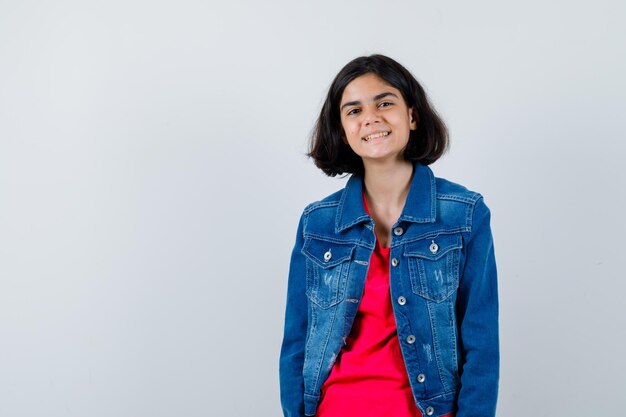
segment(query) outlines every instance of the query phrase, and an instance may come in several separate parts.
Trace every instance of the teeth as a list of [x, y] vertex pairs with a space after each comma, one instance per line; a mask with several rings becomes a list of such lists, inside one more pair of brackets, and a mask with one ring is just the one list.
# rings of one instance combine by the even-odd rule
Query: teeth
[[377, 138], [386, 136], [390, 133], [388, 132], [381, 132], [379, 133], [373, 134], [365, 137], [364, 140], [367, 141]]

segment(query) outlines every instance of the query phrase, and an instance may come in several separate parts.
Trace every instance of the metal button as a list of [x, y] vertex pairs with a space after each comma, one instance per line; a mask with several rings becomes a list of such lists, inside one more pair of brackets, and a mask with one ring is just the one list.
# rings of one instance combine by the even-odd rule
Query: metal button
[[426, 414], [430, 416], [431, 415], [434, 413], [434, 408], [431, 406], [430, 406], [426, 408]]
[[436, 254], [438, 252], [439, 248], [438, 244], [434, 242], [434, 239], [429, 247], [431, 253]]
[[422, 373], [417, 376], [417, 380], [419, 383], [423, 383], [424, 382], [426, 378], [424, 374], [423, 375]]
[[399, 264], [399, 260], [397, 258], [393, 258], [391, 261], [392, 266], [395, 267]]
[[414, 335], [409, 335], [406, 339], [407, 343], [412, 344], [414, 343], [416, 339]]
[[395, 227], [393, 231], [396, 236], [401, 236], [404, 232], [403, 228], [401, 227]]
[[398, 304], [403, 305], [407, 304], [406, 303], [406, 298], [403, 296], [399, 296], [397, 300]]
[[332, 258], [332, 254], [330, 250], [330, 248], [325, 254], [324, 252], [323, 258], [324, 256], [324, 261], [327, 262]]

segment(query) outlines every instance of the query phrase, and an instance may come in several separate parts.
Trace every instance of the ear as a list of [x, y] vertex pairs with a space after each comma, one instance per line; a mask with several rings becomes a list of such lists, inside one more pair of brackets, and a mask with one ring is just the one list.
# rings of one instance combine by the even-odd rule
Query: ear
[[416, 130], [417, 128], [418, 122], [419, 120], [417, 112], [414, 111], [412, 106], [409, 110], [410, 129], [412, 130]]

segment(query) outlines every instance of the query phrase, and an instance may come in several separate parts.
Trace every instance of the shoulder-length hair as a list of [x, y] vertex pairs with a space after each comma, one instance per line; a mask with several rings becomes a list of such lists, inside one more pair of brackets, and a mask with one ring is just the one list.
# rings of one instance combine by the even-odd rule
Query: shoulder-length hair
[[339, 106], [345, 87], [357, 77], [370, 73], [375, 74], [389, 84], [400, 91], [407, 106], [413, 109], [413, 116], [418, 123], [417, 129], [410, 132], [410, 137], [403, 154], [406, 160], [419, 162], [427, 166], [439, 159], [448, 148], [448, 134], [446, 126], [430, 103], [423, 88], [411, 73], [396, 61], [383, 55], [375, 55], [358, 57], [344, 66], [333, 80], [312, 133], [308, 155], [313, 158], [316, 166], [329, 176], [334, 176], [349, 173], [363, 175], [364, 169], [362, 160], [343, 140], [344, 133], [341, 123]]

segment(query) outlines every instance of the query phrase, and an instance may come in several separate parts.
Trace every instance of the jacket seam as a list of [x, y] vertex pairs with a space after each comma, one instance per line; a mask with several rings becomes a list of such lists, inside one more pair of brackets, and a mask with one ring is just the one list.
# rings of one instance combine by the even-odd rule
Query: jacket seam
[[[329, 341], [330, 341], [330, 335], [335, 324], [337, 316], [337, 309], [335, 309], [332, 315], [332, 319], [328, 327], [328, 331], [324, 335], [324, 341], [323, 346], [319, 351], [324, 352], [320, 358], [316, 365], [316, 374], [311, 388], [315, 389], [318, 386], [321, 390], [321, 385], [317, 384], [320, 379], [320, 374], [323, 367], [324, 358], [325, 358]], [[306, 392], [303, 394], [307, 394]]]
[[440, 229], [423, 233], [423, 234], [400, 240], [392, 244], [391, 248], [392, 248], [428, 238], [434, 238], [440, 235], [445, 234], [456, 234], [460, 232], [466, 232], [470, 231], [468, 227], [458, 227], [451, 229]]
[[475, 192], [469, 197], [465, 197], [461, 195], [457, 194], [438, 194], [436, 195], [437, 199], [443, 200], [447, 200], [456, 201], [472, 205], [477, 201], [480, 196], [480, 194]]
[[328, 202], [324, 201], [317, 201], [309, 204], [305, 209], [305, 213], [308, 214], [312, 211], [317, 209], [337, 206], [339, 203], [339, 201], [332, 201]]
[[325, 242], [335, 243], [340, 244], [352, 244], [356, 245], [370, 249], [375, 246], [372, 244], [367, 244], [360, 240], [352, 239], [345, 240], [333, 238], [326, 235], [319, 234], [310, 232], [304, 232], [304, 239], [311, 238], [321, 240]]
[[474, 203], [469, 207], [468, 208], [467, 213], [466, 224], [470, 225], [469, 226], [467, 231], [471, 233], [473, 229], [473, 220], [475, 209], [476, 211], [477, 202], [484, 197], [478, 193], [478, 197]]
[[441, 370], [443, 365], [441, 361], [440, 353], [439, 349], [438, 330], [435, 325], [431, 303], [433, 302], [430, 300], [426, 300], [426, 304], [428, 312], [430, 325], [433, 336], [433, 348], [437, 369], [438, 375], [443, 388], [446, 390], [448, 389], [446, 382], [444, 380]]

